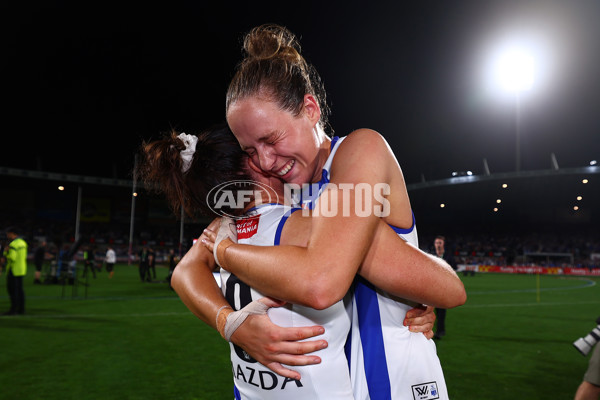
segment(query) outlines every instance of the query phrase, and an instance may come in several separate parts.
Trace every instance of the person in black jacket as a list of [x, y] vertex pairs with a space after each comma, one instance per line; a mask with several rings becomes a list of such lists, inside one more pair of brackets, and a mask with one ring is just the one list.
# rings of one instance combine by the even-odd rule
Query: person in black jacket
[[139, 273], [141, 282], [150, 281], [149, 272], [149, 251], [148, 246], [144, 245], [142, 249], [139, 253]]
[[35, 251], [34, 256], [35, 273], [34, 276], [34, 284], [42, 284], [41, 278], [42, 270], [43, 265], [46, 259], [47, 246], [47, 242], [43, 239], [39, 244]]
[[[457, 265], [453, 256], [450, 252], [445, 250], [445, 241], [446, 241], [444, 236], [439, 235], [435, 237], [434, 243], [435, 255], [443, 259], [455, 270], [457, 269]], [[437, 325], [434, 336], [434, 339], [441, 339], [446, 333], [445, 323], [446, 315], [446, 309], [436, 308], [436, 321]]]
[[95, 254], [96, 250], [95, 246], [90, 247], [92, 248], [89, 247], [84, 250], [84, 266], [85, 264], [83, 275], [84, 277], [87, 276], [88, 270], [91, 270], [93, 274], [94, 279], [96, 279], [96, 273]]

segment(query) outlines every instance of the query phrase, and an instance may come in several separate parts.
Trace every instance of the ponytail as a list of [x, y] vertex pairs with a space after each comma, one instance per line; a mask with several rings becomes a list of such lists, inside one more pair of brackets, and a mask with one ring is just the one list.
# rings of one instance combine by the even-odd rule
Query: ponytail
[[[246, 154], [240, 149], [239, 144], [226, 124], [219, 124], [198, 135], [195, 149], [189, 166], [186, 171], [181, 155], [188, 148], [177, 132], [172, 131], [161, 139], [150, 142], [144, 142], [141, 147], [142, 159], [140, 166], [141, 179], [149, 190], [159, 192], [164, 194], [170, 207], [176, 216], [180, 214], [181, 206], [189, 217], [194, 218], [199, 215], [208, 216], [215, 216], [214, 211], [207, 205], [207, 196], [211, 189], [225, 182], [236, 180], [250, 179], [243, 173]], [[236, 213], [240, 211], [223, 209], [224, 212]]]
[[328, 118], [329, 110], [326, 100], [326, 93], [322, 82], [315, 68], [307, 62], [301, 54], [300, 45], [294, 34], [284, 27], [273, 24], [266, 24], [254, 28], [245, 36], [243, 46], [245, 57], [238, 66], [235, 74], [228, 88], [226, 99], [226, 113], [232, 104], [251, 95], [262, 94], [277, 102], [282, 109], [297, 116], [302, 112], [305, 94], [311, 94], [317, 99], [321, 112], [320, 125], [325, 131], [329, 130]]

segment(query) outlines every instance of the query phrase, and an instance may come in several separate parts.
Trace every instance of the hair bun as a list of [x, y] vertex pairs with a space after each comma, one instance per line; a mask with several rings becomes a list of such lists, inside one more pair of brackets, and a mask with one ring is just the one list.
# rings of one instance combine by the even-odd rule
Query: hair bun
[[248, 55], [248, 58], [252, 58], [260, 60], [279, 58], [292, 62], [302, 62], [303, 58], [300, 54], [300, 46], [294, 34], [290, 32], [287, 28], [273, 24], [265, 24], [254, 28], [247, 34], [244, 40], [244, 49]]

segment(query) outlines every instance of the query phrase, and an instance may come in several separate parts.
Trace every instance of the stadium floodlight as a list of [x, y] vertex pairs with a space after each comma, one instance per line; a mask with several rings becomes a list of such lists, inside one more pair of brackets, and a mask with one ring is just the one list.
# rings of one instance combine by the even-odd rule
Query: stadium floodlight
[[498, 60], [497, 73], [500, 84], [507, 90], [513, 93], [519, 93], [527, 91], [532, 88], [534, 81], [534, 76], [535, 66], [533, 57], [525, 48], [514, 46], [516, 47], [510, 47], [500, 53]]
[[498, 61], [498, 78], [501, 84], [505, 89], [514, 94], [515, 102], [515, 120], [516, 142], [516, 172], [520, 171], [521, 158], [520, 151], [521, 99], [521, 93], [530, 90], [533, 84], [534, 78], [534, 60], [531, 54], [522, 47], [518, 46], [512, 46], [501, 52]]
[[490, 48], [485, 70], [485, 83], [494, 93], [507, 95], [514, 103], [515, 111], [516, 153], [516, 171], [520, 172], [521, 162], [520, 147], [521, 103], [523, 94], [538, 88], [546, 73], [548, 61], [547, 51], [539, 37], [534, 37], [525, 32], [515, 32]]
[[506, 93], [511, 97], [517, 94], [530, 91], [539, 85], [546, 74], [543, 67], [547, 67], [549, 61], [547, 51], [542, 44], [540, 38], [534, 38], [525, 33], [514, 33], [491, 46], [487, 58], [485, 73], [486, 84], [496, 93]]

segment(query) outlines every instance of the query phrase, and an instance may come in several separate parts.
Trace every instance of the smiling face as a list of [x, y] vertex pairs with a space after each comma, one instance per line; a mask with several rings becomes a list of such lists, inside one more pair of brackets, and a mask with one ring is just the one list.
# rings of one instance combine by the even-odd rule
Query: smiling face
[[248, 154], [253, 165], [267, 175], [278, 178], [287, 183], [301, 184], [318, 181], [321, 177], [321, 168], [328, 154], [324, 154], [323, 149], [328, 150], [328, 139], [318, 126], [320, 111], [317, 103], [313, 96], [306, 94], [303, 109], [298, 116], [281, 109], [276, 103], [263, 96], [251, 96], [238, 100], [229, 107], [227, 114], [227, 120], [231, 129], [238, 140], [243, 150]]

